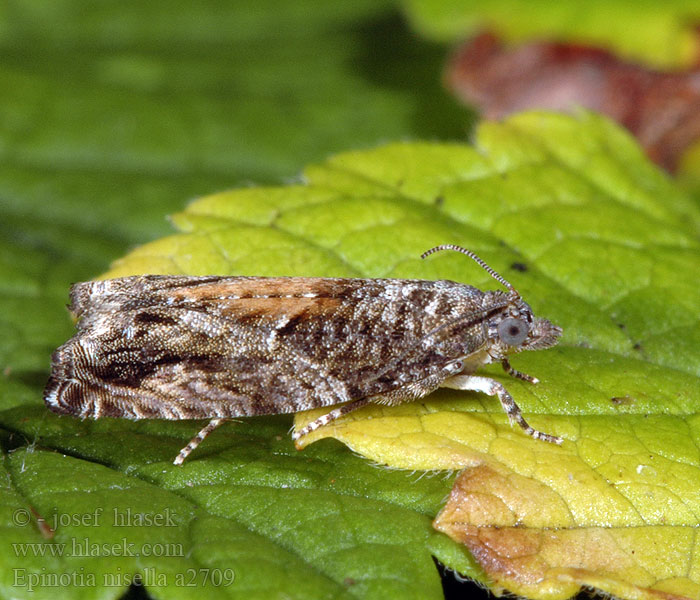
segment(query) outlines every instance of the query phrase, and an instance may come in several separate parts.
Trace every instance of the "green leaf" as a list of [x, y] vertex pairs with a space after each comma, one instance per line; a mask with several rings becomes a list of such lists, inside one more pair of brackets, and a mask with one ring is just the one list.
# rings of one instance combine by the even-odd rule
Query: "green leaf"
[[[468, 467], [496, 486], [487, 493], [504, 495], [508, 519], [493, 510], [475, 526], [516, 531], [561, 528], [581, 533], [583, 541], [607, 523], [630, 545], [638, 568], [609, 572], [586, 563], [566, 585], [542, 574], [542, 586], [522, 586], [530, 571], [505, 576], [483, 561], [488, 576], [502, 586], [535, 597], [565, 597], [584, 584], [624, 595], [655, 589], [678, 594], [700, 588], [700, 580], [681, 581], [668, 564], [656, 561], [658, 539], [674, 548], [679, 530], [697, 525], [697, 486], [700, 476], [697, 450], [700, 292], [690, 274], [700, 270], [700, 213], [693, 203], [647, 162], [631, 138], [608, 121], [587, 113], [576, 117], [529, 112], [500, 123], [482, 123], [474, 147], [456, 144], [396, 143], [371, 151], [346, 153], [305, 169], [306, 186], [236, 190], [200, 199], [172, 219], [182, 232], [145, 245], [118, 261], [107, 277], [145, 272], [447, 278], [493, 288], [489, 276], [457, 254], [420, 261], [420, 252], [437, 243], [457, 243], [474, 249], [516, 286], [535, 311], [565, 328], [561, 345], [549, 351], [518, 355], [515, 366], [542, 379], [537, 387], [499, 375], [536, 428], [565, 437], [562, 448], [539, 442], [510, 427], [497, 400], [451, 390], [399, 407], [367, 407], [311, 435], [304, 443], [333, 435], [377, 462], [410, 469], [454, 469]], [[42, 443], [88, 458], [118, 462], [112, 450], [92, 449], [92, 425], [79, 425], [88, 442], [49, 441], [38, 431]], [[193, 432], [184, 429], [178, 443], [152, 446], [143, 455], [168, 460]], [[206, 465], [229, 455], [208, 442], [192, 458], [192, 464]], [[423, 538], [447, 565], [469, 568], [462, 555]], [[530, 499], [551, 496], [544, 508]], [[14, 417], [12, 429], [26, 430]], [[122, 433], [135, 425], [119, 423]], [[300, 414], [299, 424], [314, 417]]]
[[[0, 590], [2, 596], [42, 598], [93, 598], [103, 593], [118, 594], [138, 572], [150, 593], [157, 597], [190, 598], [195, 584], [198, 594], [255, 598], [440, 597], [441, 586], [425, 543], [431, 538], [430, 518], [446, 494], [446, 481], [403, 472], [380, 470], [355, 457], [338, 444], [328, 444], [304, 453], [296, 452], [286, 435], [287, 418], [252, 419], [214, 434], [204, 460], [186, 462], [182, 469], [170, 464], [182, 437], [191, 436], [191, 423], [122, 423], [112, 420], [90, 423], [47, 418], [42, 408], [3, 412], [3, 422], [34, 422], [24, 434], [40, 437], [42, 447], [62, 448], [69, 456], [32, 447], [11, 452], [5, 459], [6, 499], [3, 503]], [[43, 517], [56, 533], [48, 540], [37, 527], [36, 515]], [[51, 575], [70, 574], [69, 583], [58, 589], [51, 584]], [[45, 578], [31, 579], [37, 572]]]
[[513, 42], [542, 37], [606, 47], [627, 58], [663, 67], [692, 66], [697, 59], [700, 44], [694, 25], [700, 15], [698, 4], [691, 0], [674, 0], [661, 3], [651, 1], [617, 0], [564, 0], [555, 3], [544, 0], [529, 1], [526, 5], [516, 0], [486, 0], [466, 2], [462, 0], [406, 0], [405, 5], [407, 14], [417, 29], [429, 37], [443, 41], [460, 40], [486, 27]]

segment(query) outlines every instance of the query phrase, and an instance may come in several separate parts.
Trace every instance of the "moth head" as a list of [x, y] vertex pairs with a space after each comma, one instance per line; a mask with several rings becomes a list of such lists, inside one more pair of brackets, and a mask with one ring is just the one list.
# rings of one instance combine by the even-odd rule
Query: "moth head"
[[456, 245], [444, 244], [433, 248], [423, 253], [422, 259], [440, 250], [453, 250], [469, 256], [495, 279], [507, 288], [508, 292], [485, 292], [482, 309], [473, 314], [494, 312], [488, 321], [489, 354], [496, 360], [506, 358], [508, 354], [529, 350], [545, 349], [556, 344], [562, 333], [562, 329], [544, 318], [535, 318], [529, 305], [522, 300], [519, 293], [510, 283], [471, 251]]

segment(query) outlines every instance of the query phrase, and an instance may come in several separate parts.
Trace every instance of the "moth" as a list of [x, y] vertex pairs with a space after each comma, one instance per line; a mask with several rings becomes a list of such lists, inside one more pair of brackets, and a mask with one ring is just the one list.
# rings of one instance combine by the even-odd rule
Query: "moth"
[[509, 375], [535, 384], [539, 380], [513, 369], [508, 356], [522, 351], [543, 349], [555, 345], [563, 331], [546, 319], [535, 317], [514, 287], [470, 250], [448, 244], [429, 249], [422, 258], [442, 250], [455, 250], [471, 258], [507, 289], [488, 292], [449, 280], [188, 276], [145, 275], [78, 283], [71, 287], [69, 308], [77, 320], [77, 334], [54, 352], [44, 401], [53, 412], [86, 418], [119, 417], [134, 419], [210, 419], [209, 423], [181, 450], [173, 463], [179, 465], [220, 424], [229, 418], [293, 412], [339, 405], [293, 434], [295, 440], [366, 404], [395, 405], [421, 398], [440, 387], [477, 391], [497, 397], [509, 418], [533, 438], [559, 444], [563, 440], [530, 427], [506, 387], [494, 379], [474, 374], [480, 366], [498, 361]]

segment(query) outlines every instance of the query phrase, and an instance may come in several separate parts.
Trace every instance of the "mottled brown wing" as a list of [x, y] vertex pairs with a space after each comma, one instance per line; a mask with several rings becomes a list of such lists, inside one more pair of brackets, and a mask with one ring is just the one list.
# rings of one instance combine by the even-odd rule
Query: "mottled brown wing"
[[[452, 350], [435, 343], [426, 348], [420, 343], [425, 334], [467, 310], [477, 290], [449, 282], [347, 279], [143, 276], [79, 284], [73, 287], [71, 309], [78, 318], [78, 334], [54, 353], [51, 376], [44, 399], [53, 411], [91, 417], [106, 416], [176, 419], [245, 416], [291, 412], [335, 404], [396, 390], [439, 370]], [[456, 289], [467, 290], [467, 306], [454, 295]]]

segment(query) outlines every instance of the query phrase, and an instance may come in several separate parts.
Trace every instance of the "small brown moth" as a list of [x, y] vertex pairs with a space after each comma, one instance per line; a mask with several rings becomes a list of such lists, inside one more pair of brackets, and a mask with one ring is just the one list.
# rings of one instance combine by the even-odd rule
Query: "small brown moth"
[[503, 385], [493, 379], [472, 374], [482, 365], [499, 361], [509, 375], [537, 384], [538, 379], [512, 369], [507, 356], [513, 353], [555, 346], [562, 330], [545, 319], [536, 318], [514, 287], [473, 253], [456, 245], [441, 245], [425, 252], [423, 258], [440, 250], [457, 250], [474, 260], [509, 291], [486, 291], [451, 281], [277, 277], [203, 277], [146, 275], [75, 284], [71, 289], [70, 309], [77, 319], [77, 334], [52, 354], [52, 371], [43, 400], [53, 412], [93, 418], [105, 417], [181, 419], [212, 419], [174, 459], [178, 465], [217, 427], [228, 418], [292, 412], [342, 404], [293, 434], [294, 440], [367, 403], [395, 405], [422, 397], [440, 387], [478, 391], [497, 396], [509, 418], [534, 438], [561, 444], [560, 438], [532, 429]]

